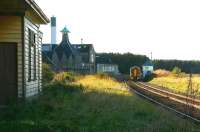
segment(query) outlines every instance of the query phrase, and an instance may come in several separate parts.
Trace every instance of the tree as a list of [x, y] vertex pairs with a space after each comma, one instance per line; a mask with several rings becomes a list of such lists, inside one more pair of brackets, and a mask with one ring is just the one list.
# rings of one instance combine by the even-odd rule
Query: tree
[[179, 67], [175, 66], [172, 71], [173, 74], [175, 74], [179, 75], [181, 73], [181, 69]]
[[175, 66], [179, 67], [181, 70], [181, 71], [189, 74], [190, 72], [195, 73], [200, 73], [200, 61], [193, 60], [189, 61], [183, 60], [153, 60], [154, 65], [154, 69], [164, 69], [170, 71], [172, 71]]
[[130, 71], [130, 67], [134, 66], [138, 66], [140, 67], [148, 60], [150, 59], [144, 55], [137, 55], [130, 53], [126, 53], [122, 54], [118, 53], [98, 53], [96, 54], [97, 56], [96, 61], [97, 65], [99, 63], [110, 63], [117, 64], [119, 69], [120, 73], [127, 74], [129, 74]]

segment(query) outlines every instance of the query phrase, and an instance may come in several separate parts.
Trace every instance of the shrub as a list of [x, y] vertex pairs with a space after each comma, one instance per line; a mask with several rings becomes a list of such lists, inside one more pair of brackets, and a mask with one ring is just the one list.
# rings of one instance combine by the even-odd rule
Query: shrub
[[172, 72], [162, 69], [158, 69], [154, 71], [155, 77], [166, 77], [170, 75], [171, 73]]
[[75, 76], [74, 73], [70, 72], [62, 72], [60, 73], [59, 73], [55, 75], [53, 80], [55, 81], [59, 81], [63, 82], [70, 81], [71, 82], [75, 80]]
[[42, 74], [43, 82], [44, 84], [49, 82], [53, 80], [55, 74], [52, 70], [48, 64], [43, 63], [42, 66]]
[[106, 79], [110, 78], [109, 74], [105, 73], [98, 73], [97, 76], [98, 77], [101, 79]]
[[181, 69], [178, 67], [174, 67], [172, 71], [173, 74], [175, 74], [179, 75], [181, 73]]
[[58, 91], [63, 90], [63, 92], [67, 92], [70, 93], [80, 91], [82, 91], [83, 87], [82, 85], [75, 85], [66, 83], [62, 81], [54, 81], [52, 82], [47, 85], [46, 85], [44, 89], [48, 92], [49, 91], [50, 93], [54, 93], [54, 94], [58, 92], [59, 95], [61, 93]]

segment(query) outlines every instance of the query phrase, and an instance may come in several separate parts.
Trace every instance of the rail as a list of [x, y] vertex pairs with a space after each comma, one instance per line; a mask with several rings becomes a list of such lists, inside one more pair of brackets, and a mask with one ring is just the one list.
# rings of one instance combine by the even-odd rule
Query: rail
[[[193, 99], [189, 97], [184, 96], [172, 93], [168, 91], [163, 90], [150, 86], [140, 82], [129, 82], [131, 81], [125, 83], [129, 86], [129, 89], [140, 96], [141, 96], [152, 102], [157, 104], [180, 115], [193, 121], [194, 121], [199, 124], [200, 122], [200, 120], [194, 116], [188, 114], [170, 106], [163, 103], [162, 102], [147, 95], [142, 93], [141, 91], [145, 90], [147, 92], [149, 92], [153, 94], [153, 95], [157, 94], [156, 95], [164, 97], [168, 99], [168, 100], [172, 100], [181, 104], [188, 105], [190, 106], [188, 107], [193, 107], [199, 110], [200, 108], [199, 103], [200, 105], [200, 100], [194, 99]], [[143, 90], [136, 90], [135, 87], [137, 87]]]

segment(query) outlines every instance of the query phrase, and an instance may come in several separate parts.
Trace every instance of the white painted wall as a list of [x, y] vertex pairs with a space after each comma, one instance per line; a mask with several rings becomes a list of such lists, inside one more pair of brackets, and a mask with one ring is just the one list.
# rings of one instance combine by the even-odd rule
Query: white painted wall
[[52, 26], [51, 29], [51, 44], [56, 44], [56, 26]]
[[97, 73], [104, 73], [105, 72], [118, 74], [119, 73], [118, 66], [117, 65], [109, 64], [97, 64]]

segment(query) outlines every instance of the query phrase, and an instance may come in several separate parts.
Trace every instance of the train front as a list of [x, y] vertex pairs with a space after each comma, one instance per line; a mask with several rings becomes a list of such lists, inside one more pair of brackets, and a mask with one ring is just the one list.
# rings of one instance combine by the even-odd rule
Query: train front
[[132, 67], [130, 69], [130, 79], [134, 81], [138, 81], [141, 77], [141, 73], [142, 75], [140, 67], [136, 66]]

